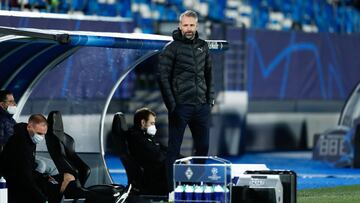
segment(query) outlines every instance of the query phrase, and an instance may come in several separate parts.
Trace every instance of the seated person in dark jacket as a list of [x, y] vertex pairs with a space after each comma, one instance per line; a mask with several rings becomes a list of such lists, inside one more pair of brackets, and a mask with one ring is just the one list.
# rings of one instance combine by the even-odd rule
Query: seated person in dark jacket
[[[13, 93], [7, 90], [0, 90], [0, 155], [3, 148], [7, 141], [14, 133], [14, 127], [16, 123], [16, 122], [13, 118], [13, 116], [16, 112], [17, 107], [16, 102], [14, 98]], [[58, 174], [58, 171], [54, 163], [51, 159], [45, 158], [46, 157], [36, 155], [35, 160], [37, 166], [36, 170], [41, 173], [47, 173], [50, 175], [54, 175]], [[0, 166], [0, 174], [1, 172], [1, 164]]]
[[28, 124], [24, 123], [19, 123], [14, 126], [14, 135], [10, 137], [4, 148], [4, 150], [0, 157], [4, 175], [7, 181], [9, 203], [15, 203], [32, 202], [30, 203], [60, 202], [62, 196], [61, 195], [70, 181], [75, 179], [71, 174], [58, 175], [53, 177], [39, 173], [35, 170], [36, 166], [35, 159], [36, 144], [40, 143], [44, 138], [47, 131], [47, 120], [42, 114], [35, 114], [29, 117]]
[[155, 124], [156, 114], [148, 108], [141, 108], [136, 111], [134, 117], [134, 126], [130, 130], [128, 138], [127, 137], [130, 153], [135, 159], [144, 169], [144, 192], [148, 194], [157, 195], [163, 195], [167, 194], [167, 182], [165, 170], [166, 164], [165, 166], [166, 154], [166, 148], [159, 143], [154, 140], [154, 137], [156, 133], [156, 129]]
[[10, 136], [13, 135], [13, 127], [16, 123], [16, 122], [13, 118], [13, 114], [17, 113], [16, 112], [16, 103], [12, 93], [10, 91], [4, 90], [0, 90], [0, 154], [3, 148]]

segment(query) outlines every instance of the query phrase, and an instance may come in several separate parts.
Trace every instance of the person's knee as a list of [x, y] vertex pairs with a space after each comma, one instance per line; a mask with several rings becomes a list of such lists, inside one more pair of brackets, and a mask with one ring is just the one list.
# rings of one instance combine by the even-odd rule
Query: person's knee
[[68, 183], [68, 182], [76, 180], [75, 179], [75, 178], [72, 174], [68, 173], [64, 173], [64, 177], [63, 181]]
[[60, 193], [63, 193], [67, 187], [70, 182], [75, 180], [75, 178], [72, 174], [68, 173], [64, 173], [63, 175], [63, 179], [62, 183], [60, 187]]

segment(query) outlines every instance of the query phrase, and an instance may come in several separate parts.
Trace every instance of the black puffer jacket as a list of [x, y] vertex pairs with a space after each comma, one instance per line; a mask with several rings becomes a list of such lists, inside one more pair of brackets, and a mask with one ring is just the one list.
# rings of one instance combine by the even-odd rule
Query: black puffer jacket
[[212, 77], [212, 68], [209, 53], [209, 49], [207, 43], [203, 40], [198, 38], [198, 32], [193, 40], [190, 40], [182, 36], [181, 31], [178, 29], [173, 32], [173, 41], [166, 45], [159, 57], [158, 78], [162, 95], [165, 103], [170, 113], [174, 110], [177, 104], [205, 104], [203, 103], [213, 104], [214, 98], [214, 91]]

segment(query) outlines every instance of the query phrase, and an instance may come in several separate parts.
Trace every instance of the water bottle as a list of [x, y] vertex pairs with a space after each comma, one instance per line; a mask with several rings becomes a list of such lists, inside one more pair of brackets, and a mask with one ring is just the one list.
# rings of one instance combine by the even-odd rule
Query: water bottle
[[204, 198], [203, 198], [205, 203], [210, 203], [212, 200], [213, 189], [212, 186], [205, 186], [204, 193]]
[[1, 176], [0, 181], [0, 203], [8, 203], [8, 194], [7, 190], [6, 181], [3, 176], [2, 178]]
[[193, 196], [194, 190], [194, 186], [190, 185], [186, 185], [185, 188], [185, 198], [186, 202], [193, 202]]
[[197, 201], [201, 202], [203, 199], [204, 186], [198, 185], [196, 186], [195, 187], [194, 194], [194, 198], [195, 202]]
[[175, 203], [181, 203], [183, 199], [183, 197], [184, 187], [182, 185], [179, 185], [175, 188], [174, 193], [175, 193], [174, 197], [175, 195], [174, 199]]
[[216, 202], [223, 203], [225, 202], [225, 198], [224, 191], [223, 187], [219, 185], [216, 185], [214, 188], [214, 198], [213, 198]]

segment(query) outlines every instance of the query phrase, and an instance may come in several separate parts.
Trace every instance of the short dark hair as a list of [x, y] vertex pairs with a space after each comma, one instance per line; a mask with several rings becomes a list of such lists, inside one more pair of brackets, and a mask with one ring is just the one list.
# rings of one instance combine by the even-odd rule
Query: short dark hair
[[183, 17], [183, 16], [192, 17], [196, 19], [196, 23], [198, 20], [198, 16], [196, 12], [191, 10], [187, 10], [181, 14], [179, 18], [179, 22], [181, 23], [181, 21]]
[[143, 120], [143, 118], [146, 122], [147, 121], [149, 120], [149, 116], [152, 115], [155, 117], [156, 117], [156, 116], [155, 112], [154, 112], [148, 108], [144, 107], [142, 108], [141, 108], [137, 110], [136, 111], [134, 115], [134, 127], [139, 128], [141, 127], [141, 120]]
[[0, 102], [5, 102], [7, 98], [7, 95], [13, 95], [11, 94], [13, 93], [8, 90], [0, 90]]
[[28, 120], [28, 123], [32, 123], [37, 124], [43, 123], [47, 125], [48, 125], [47, 120], [42, 114], [34, 114], [30, 116]]

